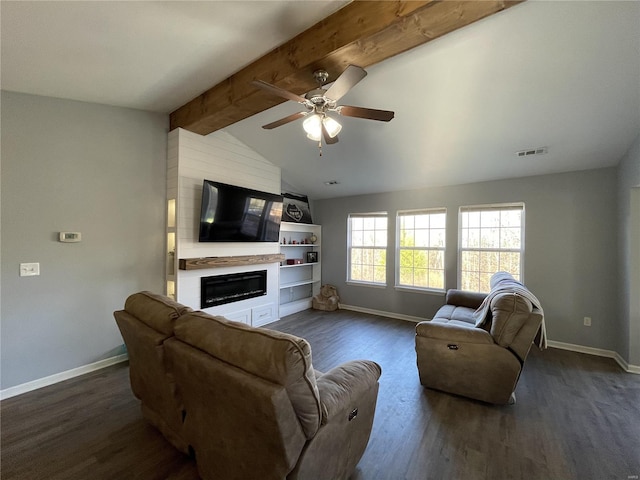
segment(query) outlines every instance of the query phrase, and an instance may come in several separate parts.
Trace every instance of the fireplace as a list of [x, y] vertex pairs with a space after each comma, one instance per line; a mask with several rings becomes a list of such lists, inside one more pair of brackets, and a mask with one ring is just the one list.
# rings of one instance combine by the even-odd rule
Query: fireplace
[[215, 306], [239, 301], [265, 295], [267, 294], [267, 270], [244, 272], [240, 273], [205, 277], [201, 277], [201, 308], [207, 308]]

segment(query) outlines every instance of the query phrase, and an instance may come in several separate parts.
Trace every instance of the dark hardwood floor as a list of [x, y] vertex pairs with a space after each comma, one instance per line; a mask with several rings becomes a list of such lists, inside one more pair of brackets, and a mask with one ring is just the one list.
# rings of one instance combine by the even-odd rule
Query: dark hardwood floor
[[[382, 366], [378, 404], [370, 443], [351, 480], [450, 479], [478, 480], [491, 479], [564, 480], [638, 479], [640, 475], [640, 376], [623, 372], [613, 360], [554, 349], [541, 352], [533, 347], [516, 391], [517, 404], [501, 408], [423, 388], [419, 383], [415, 362], [414, 323], [346, 311], [328, 312], [307, 311], [287, 317], [268, 327], [302, 336], [311, 343], [315, 369], [325, 371], [345, 361], [360, 358], [375, 360]], [[1, 479], [6, 480], [164, 479], [195, 480], [199, 476], [192, 460], [174, 450], [155, 429], [142, 420], [138, 403], [130, 391], [127, 364], [121, 364], [1, 402]]]

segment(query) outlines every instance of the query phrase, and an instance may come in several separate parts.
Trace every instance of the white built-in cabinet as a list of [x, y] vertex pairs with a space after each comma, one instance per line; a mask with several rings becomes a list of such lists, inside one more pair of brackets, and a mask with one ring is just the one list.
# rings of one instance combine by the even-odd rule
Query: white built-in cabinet
[[280, 232], [280, 253], [285, 255], [285, 259], [280, 266], [279, 301], [279, 318], [310, 308], [312, 304], [312, 297], [320, 292], [321, 280], [321, 260], [320, 256], [321, 244], [321, 226], [310, 224], [301, 224], [286, 222], [282, 222]]

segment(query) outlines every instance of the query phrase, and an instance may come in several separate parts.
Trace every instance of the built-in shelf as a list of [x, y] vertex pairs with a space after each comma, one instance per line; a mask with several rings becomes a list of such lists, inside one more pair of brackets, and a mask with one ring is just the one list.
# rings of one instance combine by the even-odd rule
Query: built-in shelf
[[[321, 226], [311, 224], [297, 224], [289, 222], [281, 222], [281, 235], [280, 252], [289, 260], [298, 260], [302, 263], [286, 264], [286, 260], [280, 267], [280, 317], [288, 315], [306, 309], [311, 308], [313, 296], [319, 293], [321, 284], [321, 267], [320, 263], [321, 237]], [[314, 256], [317, 261], [313, 262], [307, 261], [310, 255]]]
[[169, 198], [167, 201], [167, 215], [166, 238], [166, 254], [165, 287], [165, 292], [167, 296], [176, 299], [176, 273], [177, 265], [175, 251], [176, 253], [176, 223], [177, 219], [176, 214], [176, 198]]
[[282, 263], [285, 259], [285, 254], [263, 254], [261, 255], [233, 256], [210, 257], [198, 258], [188, 258], [179, 260], [179, 270], [191, 270], [248, 265], [255, 265], [269, 263]]
[[318, 280], [309, 279], [307, 280], [303, 280], [295, 282], [285, 283], [280, 284], [280, 289], [292, 288], [293, 287], [305, 285], [309, 285], [320, 281]]

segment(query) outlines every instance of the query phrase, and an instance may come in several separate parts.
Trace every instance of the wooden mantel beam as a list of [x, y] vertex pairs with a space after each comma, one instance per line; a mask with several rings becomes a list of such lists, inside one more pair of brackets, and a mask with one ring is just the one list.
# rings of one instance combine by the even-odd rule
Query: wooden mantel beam
[[350, 63], [365, 68], [420, 45], [519, 3], [525, 0], [415, 1], [362, 1], [356, 0], [249, 65], [170, 114], [171, 130], [180, 127], [198, 134], [206, 135], [286, 101], [250, 85], [253, 80], [260, 79], [300, 95], [317, 87], [313, 75], [314, 70], [323, 69], [329, 73], [330, 80], [338, 77]]

